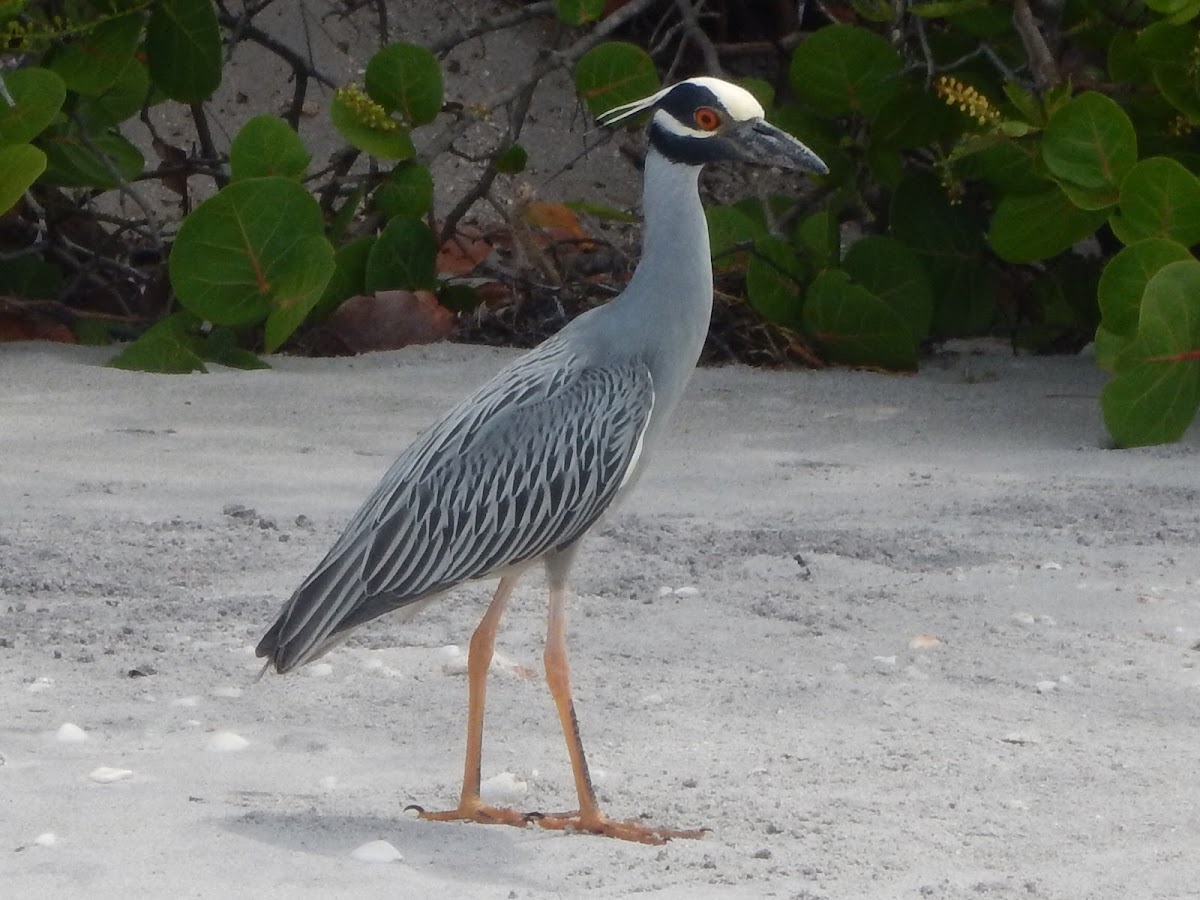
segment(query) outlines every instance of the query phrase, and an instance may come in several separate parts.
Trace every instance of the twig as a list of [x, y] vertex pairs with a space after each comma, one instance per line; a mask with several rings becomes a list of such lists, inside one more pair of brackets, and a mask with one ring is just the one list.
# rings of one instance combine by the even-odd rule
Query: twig
[[443, 55], [461, 44], [480, 36], [519, 25], [531, 19], [554, 14], [556, 4], [551, 0], [539, 0], [508, 13], [491, 17], [481, 16], [474, 25], [443, 34], [427, 44], [427, 48], [436, 55]]
[[1014, 0], [1013, 22], [1025, 48], [1037, 88], [1042, 90], [1060, 83], [1061, 77], [1053, 56], [1040, 29], [1040, 24], [1034, 16], [1027, 0]]
[[681, 16], [685, 33], [689, 41], [699, 48], [704, 60], [706, 70], [708, 74], [721, 77], [724, 73], [715, 46], [700, 24], [696, 8], [690, 0], [675, 0], [675, 5]]
[[329, 88], [338, 86], [334, 80], [315, 67], [298, 51], [258, 28], [249, 21], [249, 15], [235, 16], [222, 9], [218, 15], [218, 20], [221, 25], [232, 30], [234, 34], [268, 49], [289, 64], [297, 75], [302, 74]]

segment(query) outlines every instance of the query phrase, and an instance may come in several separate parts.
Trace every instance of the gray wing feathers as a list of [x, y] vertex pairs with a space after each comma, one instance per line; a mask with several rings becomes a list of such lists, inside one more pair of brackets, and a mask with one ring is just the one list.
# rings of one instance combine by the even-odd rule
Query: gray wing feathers
[[636, 461], [655, 398], [650, 373], [641, 363], [589, 367], [570, 357], [565, 348], [543, 347], [550, 352], [520, 359], [448, 414], [401, 455], [316, 570], [299, 587], [257, 649], [282, 671], [321, 655], [338, 633], [455, 585], [532, 559], [577, 541], [611, 503]]

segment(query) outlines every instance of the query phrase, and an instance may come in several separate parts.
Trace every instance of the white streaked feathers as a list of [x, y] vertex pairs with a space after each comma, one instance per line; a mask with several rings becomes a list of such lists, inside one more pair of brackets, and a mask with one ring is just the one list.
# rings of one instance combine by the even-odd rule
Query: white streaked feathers
[[[734, 121], [745, 121], [765, 117], [765, 111], [753, 94], [741, 87], [716, 78], [702, 76], [688, 79], [663, 89], [648, 97], [617, 106], [601, 114], [596, 120], [603, 125], [611, 125], [636, 115], [653, 107], [679, 84], [691, 83], [709, 89], [717, 98], [721, 105]], [[710, 133], [696, 130], [695, 135], [706, 136]], [[688, 133], [691, 129], [683, 129], [679, 133]]]
[[335, 643], [335, 636], [380, 615], [437, 594], [459, 583], [515, 568], [575, 542], [608, 507], [636, 470], [655, 397], [649, 370], [640, 361], [598, 366], [578, 358], [562, 340], [552, 339], [534, 353], [513, 363], [428, 430], [397, 460], [316, 569], [298, 589], [260, 645], [281, 672], [314, 659]]

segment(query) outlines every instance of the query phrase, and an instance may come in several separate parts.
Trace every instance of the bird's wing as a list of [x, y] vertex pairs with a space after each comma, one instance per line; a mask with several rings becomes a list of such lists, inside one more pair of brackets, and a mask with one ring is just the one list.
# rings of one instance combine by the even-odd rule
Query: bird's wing
[[588, 365], [575, 360], [563, 347], [550, 353], [534, 354], [509, 367], [424, 434], [396, 461], [323, 561], [295, 593], [256, 650], [282, 672], [322, 654], [335, 635], [385, 613], [459, 584], [533, 559], [577, 541], [605, 510], [635, 467], [655, 397], [651, 376], [644, 364]]

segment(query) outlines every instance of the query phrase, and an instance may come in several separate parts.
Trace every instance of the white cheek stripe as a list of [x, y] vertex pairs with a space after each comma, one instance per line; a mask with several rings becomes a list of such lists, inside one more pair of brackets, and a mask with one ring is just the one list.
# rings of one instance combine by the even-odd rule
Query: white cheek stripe
[[714, 132], [689, 127], [681, 122], [672, 115], [660, 110], [653, 117], [654, 124], [675, 135], [683, 137], [709, 138], [714, 136]]

